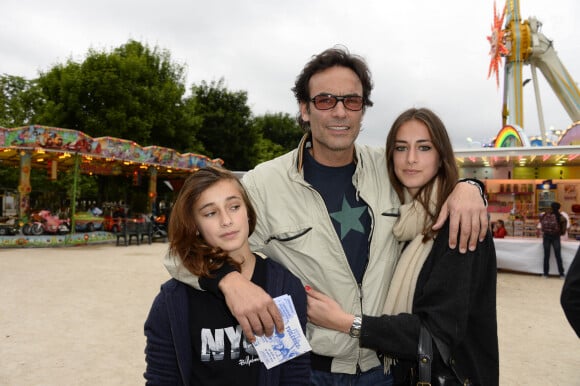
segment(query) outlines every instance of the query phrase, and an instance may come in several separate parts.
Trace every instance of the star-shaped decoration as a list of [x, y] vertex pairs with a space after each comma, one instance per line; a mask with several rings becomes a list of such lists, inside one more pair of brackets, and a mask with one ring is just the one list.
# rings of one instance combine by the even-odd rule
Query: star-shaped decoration
[[494, 72], [496, 77], [496, 84], [499, 89], [499, 69], [503, 56], [509, 55], [509, 51], [504, 42], [505, 32], [503, 28], [504, 19], [506, 14], [506, 9], [505, 4], [501, 15], [497, 13], [495, 1], [494, 3], [494, 19], [492, 25], [492, 33], [487, 38], [491, 45], [490, 52], [491, 57], [488, 74], [488, 79]]
[[345, 197], [343, 200], [341, 211], [331, 213], [330, 216], [335, 220], [340, 223], [341, 233], [341, 240], [347, 235], [350, 230], [358, 231], [359, 232], [364, 233], [364, 228], [359, 218], [366, 209], [366, 207], [351, 207]]

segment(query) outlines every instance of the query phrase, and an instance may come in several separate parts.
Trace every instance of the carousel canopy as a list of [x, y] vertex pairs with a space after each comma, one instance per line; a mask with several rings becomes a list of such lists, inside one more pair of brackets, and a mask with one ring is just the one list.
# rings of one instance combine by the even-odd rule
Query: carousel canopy
[[11, 128], [0, 128], [0, 167], [18, 166], [22, 155], [30, 153], [32, 161], [32, 167], [49, 169], [54, 168], [60, 171], [71, 170], [74, 166], [75, 154], [81, 156], [80, 165], [80, 171], [85, 174], [108, 175], [131, 175], [135, 173], [146, 173], [152, 168], [156, 168], [158, 177], [173, 178], [188, 174], [197, 169], [208, 165], [221, 166], [224, 162], [220, 159], [211, 159], [206, 156], [189, 153], [181, 154], [172, 149], [156, 146], [143, 147], [132, 141], [110, 137], [93, 138], [80, 131], [35, 125], [25, 127]]
[[483, 148], [464, 150], [458, 150], [454, 151], [457, 162], [460, 167], [478, 167], [527, 166], [531, 167], [550, 166], [580, 166], [580, 146], [531, 146], [529, 147], [512, 147], [490, 148]]

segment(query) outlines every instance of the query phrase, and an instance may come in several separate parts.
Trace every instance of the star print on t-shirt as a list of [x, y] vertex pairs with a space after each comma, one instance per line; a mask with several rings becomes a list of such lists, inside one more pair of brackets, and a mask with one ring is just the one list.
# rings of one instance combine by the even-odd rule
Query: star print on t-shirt
[[[372, 226], [371, 214], [367, 204], [358, 193], [353, 181], [356, 168], [355, 162], [339, 167], [331, 167], [322, 165], [315, 161], [308, 151], [304, 151], [304, 179], [319, 193], [323, 200], [337, 237], [341, 244], [353, 274], [359, 284], [362, 280], [368, 259], [370, 244], [370, 238]], [[317, 221], [313, 221], [313, 226], [317, 226]]]
[[352, 207], [351, 206], [346, 198], [347, 197], [343, 197], [342, 206], [341, 210], [330, 214], [331, 217], [340, 224], [340, 236], [343, 240], [350, 230], [356, 231], [362, 233], [365, 231], [362, 223], [360, 219], [362, 214], [366, 211], [366, 206]]

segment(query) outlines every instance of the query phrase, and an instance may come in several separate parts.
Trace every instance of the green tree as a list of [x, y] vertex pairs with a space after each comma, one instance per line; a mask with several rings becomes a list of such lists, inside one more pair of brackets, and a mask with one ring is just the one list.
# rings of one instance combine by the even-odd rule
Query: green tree
[[15, 165], [10, 165], [0, 164], [0, 188], [16, 189], [19, 183], [20, 173], [19, 166]]
[[257, 130], [261, 133], [263, 138], [271, 141], [272, 143], [280, 145], [282, 149], [279, 155], [296, 148], [300, 140], [304, 133], [296, 121], [296, 119], [287, 113], [267, 113], [265, 114], [254, 118], [253, 124]]
[[263, 137], [261, 133], [259, 139], [256, 144], [256, 164], [270, 160], [279, 156], [287, 152], [281, 145], [277, 144], [266, 138]]
[[0, 126], [7, 127], [14, 127], [25, 126], [33, 123], [32, 118], [37, 108], [42, 102], [42, 97], [35, 81], [26, 80], [26, 78], [4, 74], [0, 76]]
[[256, 165], [259, 159], [257, 146], [260, 139], [260, 133], [252, 124], [251, 110], [247, 104], [247, 93], [243, 91], [230, 91], [225, 87], [223, 78], [218, 81], [213, 81], [209, 84], [204, 81], [199, 85], [192, 85], [192, 95], [186, 103], [191, 104], [191, 108], [202, 121], [202, 129], [198, 132], [197, 137], [204, 145], [207, 155], [213, 158], [220, 158], [224, 160], [224, 166], [232, 170], [247, 170]]
[[156, 145], [170, 147], [180, 151], [201, 151], [199, 144], [195, 142], [195, 135], [201, 122], [193, 116], [186, 114], [188, 110], [183, 106], [183, 97], [185, 92], [184, 77], [184, 66], [172, 62], [169, 52], [156, 48], [152, 49], [136, 41], [131, 40], [124, 45], [109, 52], [101, 52], [90, 49], [83, 63], [76, 63], [69, 59], [67, 63], [57, 65], [39, 77], [39, 85], [47, 101], [36, 116], [36, 121], [46, 125], [61, 127], [82, 131], [94, 137], [109, 136], [133, 140], [142, 145]]

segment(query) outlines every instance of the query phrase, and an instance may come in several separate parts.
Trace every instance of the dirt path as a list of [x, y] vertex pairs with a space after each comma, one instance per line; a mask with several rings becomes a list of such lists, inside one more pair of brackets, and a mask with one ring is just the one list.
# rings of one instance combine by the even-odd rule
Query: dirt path
[[[143, 323], [160, 284], [169, 277], [161, 263], [167, 244], [155, 243], [150, 245], [122, 247], [107, 245], [85, 247], [30, 249], [0, 249], [0, 386], [120, 385], [144, 385], [144, 346]], [[563, 385], [580, 384], [580, 341], [567, 323], [559, 304], [562, 281], [521, 274], [500, 273], [498, 277], [498, 300], [501, 385]]]

